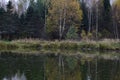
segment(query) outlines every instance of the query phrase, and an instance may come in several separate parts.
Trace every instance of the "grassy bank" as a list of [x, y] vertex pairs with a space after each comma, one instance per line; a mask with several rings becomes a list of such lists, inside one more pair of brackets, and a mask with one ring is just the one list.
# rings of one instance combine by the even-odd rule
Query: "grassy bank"
[[10, 50], [15, 51], [13, 50], [24, 51], [33, 51], [48, 50], [54, 50], [52, 51], [59, 50], [76, 50], [74, 51], [79, 50], [77, 51], [82, 50], [92, 50], [90, 51], [97, 50], [110, 50], [114, 51], [116, 50], [120, 50], [120, 41], [118, 40], [106, 40], [96, 41], [98, 42], [94, 41], [56, 41], [58, 40], [54, 41], [50, 41], [34, 40], [15, 40], [17, 41], [12, 41], [8, 42], [4, 41], [0, 41], [0, 51]]

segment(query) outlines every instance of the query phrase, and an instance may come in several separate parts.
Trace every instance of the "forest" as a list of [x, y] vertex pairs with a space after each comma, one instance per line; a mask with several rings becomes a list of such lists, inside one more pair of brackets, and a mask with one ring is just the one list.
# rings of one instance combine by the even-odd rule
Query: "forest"
[[29, 38], [33, 38], [49, 40], [56, 40], [54, 39], [64, 40], [68, 39], [73, 40], [79, 40], [83, 39], [84, 40], [88, 39], [93, 40], [98, 40], [107, 38], [112, 39], [119, 39], [120, 37], [120, 0], [0, 0], [0, 39], [3, 40], [9, 40]]
[[0, 0], [0, 80], [120, 80], [120, 0]]

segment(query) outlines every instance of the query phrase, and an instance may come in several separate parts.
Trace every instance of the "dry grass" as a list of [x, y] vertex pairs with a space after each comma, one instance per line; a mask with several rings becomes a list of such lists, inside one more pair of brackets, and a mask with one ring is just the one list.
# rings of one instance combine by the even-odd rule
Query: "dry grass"
[[57, 40], [53, 41], [47, 41], [36, 39], [23, 39], [21, 40], [15, 40], [10, 42], [0, 41], [0, 50], [32, 50], [30, 51], [35, 50], [42, 50], [40, 49], [49, 50], [59, 50], [57, 49], [62, 50], [120, 50], [120, 41], [118, 40], [106, 39], [99, 41], [93, 41], [89, 40], [85, 41], [72, 41], [68, 40], [62, 41]]

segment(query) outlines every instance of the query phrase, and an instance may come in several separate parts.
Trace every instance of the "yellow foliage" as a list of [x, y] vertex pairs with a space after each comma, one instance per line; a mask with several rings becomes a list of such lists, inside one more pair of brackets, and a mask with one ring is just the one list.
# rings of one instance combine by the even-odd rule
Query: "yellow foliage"
[[116, 0], [115, 4], [116, 4], [119, 9], [120, 7], [120, 0]]
[[[65, 18], [65, 28], [67, 26], [68, 27], [73, 24], [76, 25], [78, 25], [79, 26], [82, 19], [82, 11], [80, 7], [80, 3], [76, 0], [51, 0], [50, 3], [50, 8], [49, 6], [48, 11], [47, 22], [48, 32], [50, 32], [49, 29], [55, 31], [53, 30], [55, 30], [59, 28], [60, 21], [60, 17], [61, 17], [62, 23], [63, 25], [64, 21]], [[50, 29], [51, 28], [56, 28], [54, 29]]]

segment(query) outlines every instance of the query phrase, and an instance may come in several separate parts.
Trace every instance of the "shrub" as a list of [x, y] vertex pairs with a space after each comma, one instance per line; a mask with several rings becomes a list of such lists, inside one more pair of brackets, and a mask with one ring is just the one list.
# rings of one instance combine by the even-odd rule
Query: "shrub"
[[51, 49], [56, 50], [54, 49], [59, 49], [59, 43], [53, 42], [48, 42], [50, 43], [46, 43], [42, 45], [43, 49]]
[[20, 47], [18, 46], [17, 45], [13, 43], [1, 42], [0, 43], [0, 50], [14, 50], [18, 48]]
[[78, 36], [76, 27], [72, 26], [71, 26], [66, 35], [66, 39], [78, 39]]
[[42, 49], [41, 48], [41, 45], [39, 44], [25, 44], [21, 46], [23, 47], [21, 48], [25, 49], [38, 50]]
[[72, 43], [68, 42], [62, 42], [61, 44], [60, 42], [60, 47], [59, 48], [63, 50], [65, 49], [68, 50], [77, 50], [78, 48], [78, 47], [77, 43], [74, 43], [70, 42]]
[[20, 47], [16, 44], [12, 43], [8, 43], [7, 45], [6, 43], [7, 49], [8, 50], [14, 50], [19, 48]]
[[81, 49], [84, 49], [89, 50], [87, 49], [94, 50], [99, 48], [99, 44], [90, 42], [81, 42], [79, 45], [80, 50]]
[[81, 35], [82, 39], [85, 40], [87, 39], [87, 35], [85, 31], [86, 30], [82, 30]]
[[6, 42], [0, 42], [0, 50], [7, 49], [7, 47], [5, 43]]
[[110, 43], [109, 44], [107, 43], [100, 43], [99, 45], [99, 49], [102, 50], [115, 50], [117, 48], [115, 46]]

